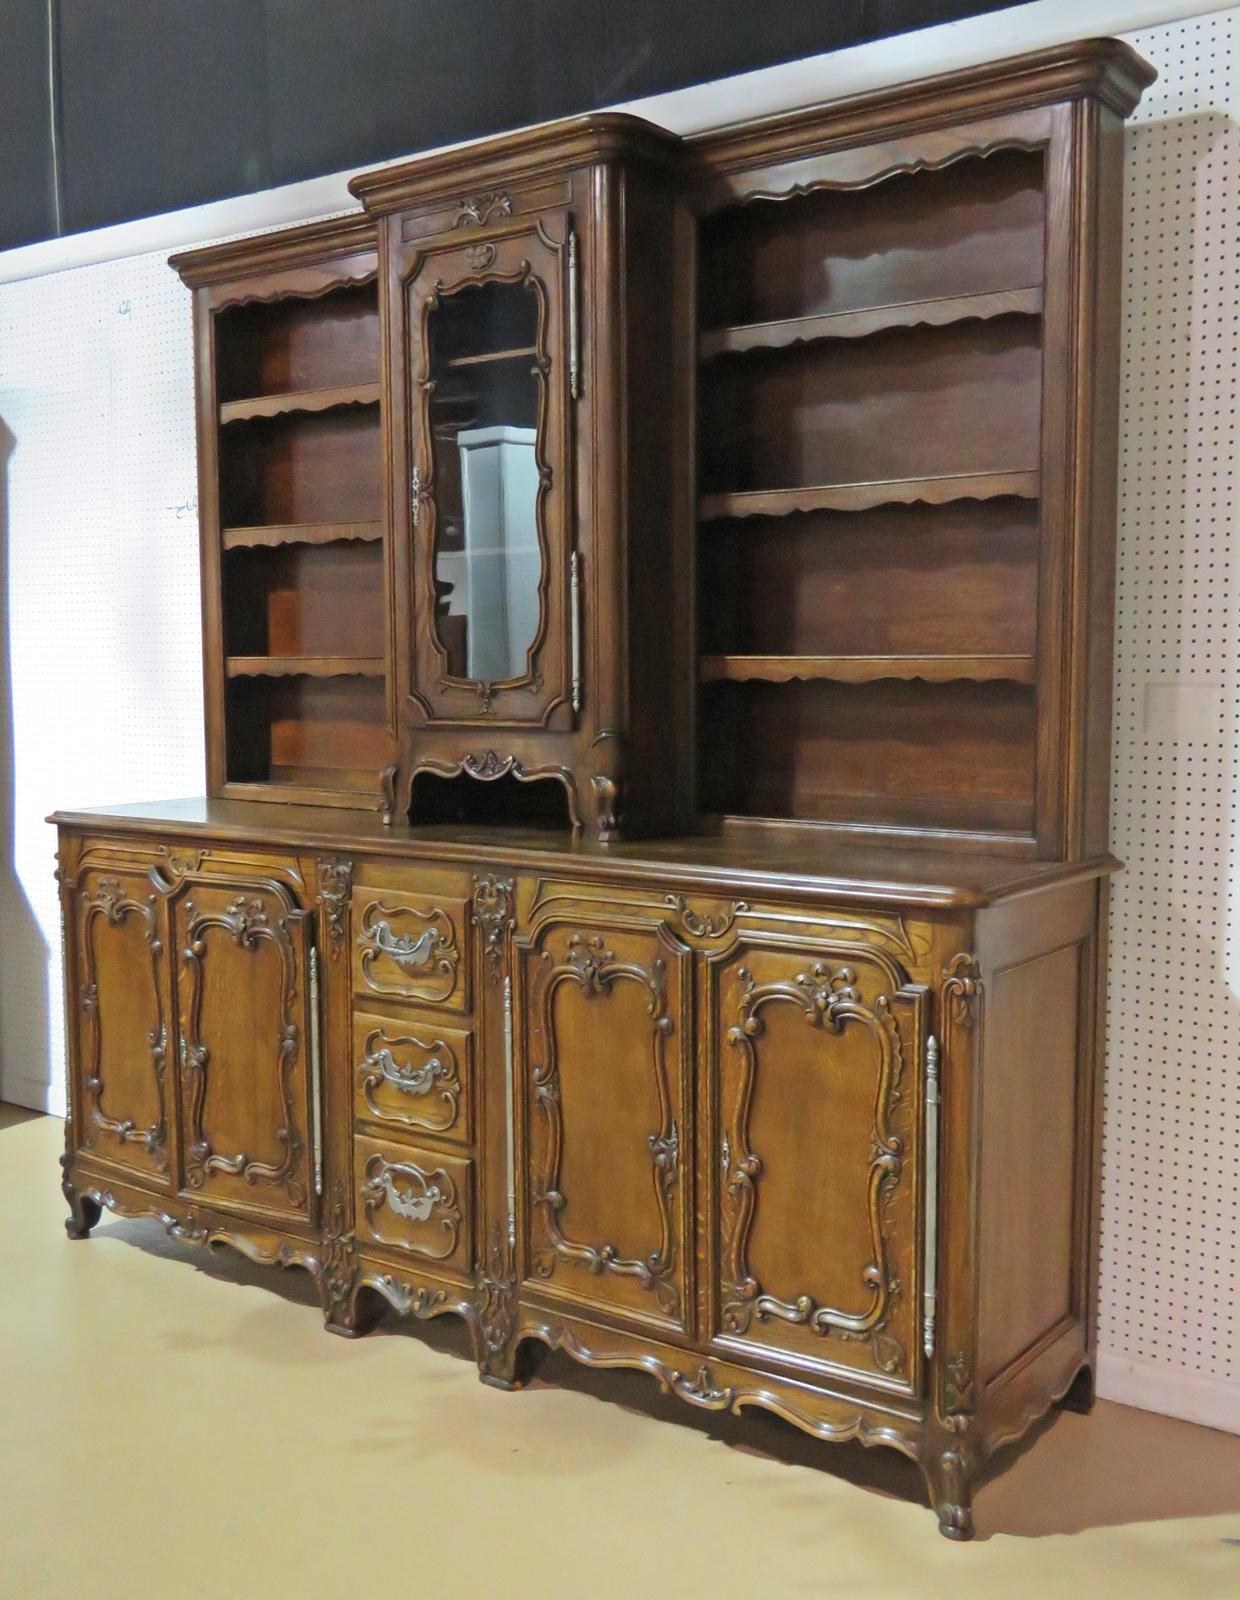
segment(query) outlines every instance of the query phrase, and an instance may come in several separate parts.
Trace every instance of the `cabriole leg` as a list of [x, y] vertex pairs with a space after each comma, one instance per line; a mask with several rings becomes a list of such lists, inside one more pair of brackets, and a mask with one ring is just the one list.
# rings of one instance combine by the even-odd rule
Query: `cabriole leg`
[[70, 1175], [72, 1159], [67, 1152], [59, 1158], [62, 1169], [62, 1192], [70, 1210], [70, 1216], [66, 1218], [64, 1224], [69, 1239], [83, 1239], [88, 1237], [92, 1229], [100, 1219], [102, 1209], [99, 1203], [92, 1198], [79, 1193]]
[[927, 1483], [932, 1508], [937, 1512], [940, 1532], [949, 1539], [963, 1541], [971, 1539], [974, 1534], [972, 1503], [976, 1468], [971, 1452], [963, 1440], [956, 1439], [930, 1454], [922, 1461], [922, 1470]]

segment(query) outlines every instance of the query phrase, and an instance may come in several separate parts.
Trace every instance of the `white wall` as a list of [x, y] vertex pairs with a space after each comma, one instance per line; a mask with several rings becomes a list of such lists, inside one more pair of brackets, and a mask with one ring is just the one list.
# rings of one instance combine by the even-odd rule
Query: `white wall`
[[[1240, 331], [1240, 11], [1163, 0], [1092, 0], [1087, 17], [1092, 32], [1161, 23], [1127, 35], [1163, 74], [1129, 129], [1114, 847], [1128, 867], [1115, 886], [1105, 1124], [1101, 1391], [1111, 1397], [1240, 1430], [1240, 1369], [1236, 1357], [1238, 1163], [1240, 1159], [1240, 911], [1236, 907], [1240, 677], [1235, 464]], [[49, 809], [200, 793], [203, 780], [189, 296], [164, 264], [171, 246], [325, 212], [347, 202], [341, 177], [0, 256], [0, 1094], [55, 1111], [64, 1105], [58, 926]], [[668, 96], [634, 107], [682, 131], [1051, 42], [1079, 33], [1082, 7], [1067, 0], [1041, 0], [1008, 12]], [[59, 273], [50, 269], [94, 254], [112, 257]]]

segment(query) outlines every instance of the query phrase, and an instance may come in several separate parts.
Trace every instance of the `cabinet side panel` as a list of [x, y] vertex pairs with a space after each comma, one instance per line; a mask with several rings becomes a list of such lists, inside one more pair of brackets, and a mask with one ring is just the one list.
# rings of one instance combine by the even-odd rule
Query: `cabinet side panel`
[[988, 1382], [1074, 1311], [1073, 1273], [1078, 1113], [1078, 1062], [1085, 942], [1069, 944], [1001, 970], [988, 980], [981, 1122], [981, 1192], [979, 1373]]

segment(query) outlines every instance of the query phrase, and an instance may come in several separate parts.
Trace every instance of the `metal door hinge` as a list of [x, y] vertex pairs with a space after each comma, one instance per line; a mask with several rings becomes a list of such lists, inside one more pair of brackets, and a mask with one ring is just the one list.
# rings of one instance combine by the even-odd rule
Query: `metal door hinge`
[[938, 1185], [940, 1096], [940, 1058], [939, 1043], [934, 1035], [929, 1035], [926, 1045], [925, 1099], [925, 1203], [923, 1281], [923, 1347], [927, 1357], [933, 1356], [936, 1336], [938, 1230]]
[[308, 961], [309, 1042], [312, 1085], [312, 1120], [314, 1191], [320, 1197], [323, 1192], [322, 1086], [319, 953], [316, 947], [311, 944]]
[[506, 1133], [508, 1234], [509, 1244], [515, 1246], [516, 1232], [516, 1160], [515, 1137], [515, 1104], [512, 979], [506, 974], [503, 986], [503, 1009]]
[[571, 702], [574, 713], [580, 713], [583, 705], [583, 686], [581, 648], [582, 624], [582, 576], [581, 557], [579, 551], [573, 551], [570, 560], [570, 586]]
[[580, 309], [579, 286], [578, 247], [576, 231], [570, 231], [567, 242], [569, 353], [569, 385], [571, 397], [575, 400], [580, 397]]

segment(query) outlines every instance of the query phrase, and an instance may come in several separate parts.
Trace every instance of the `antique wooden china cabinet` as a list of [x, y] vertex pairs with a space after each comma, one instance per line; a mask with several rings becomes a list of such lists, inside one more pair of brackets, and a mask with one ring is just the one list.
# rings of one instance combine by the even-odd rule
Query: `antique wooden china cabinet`
[[485, 1380], [517, 1388], [547, 1346], [594, 1366], [634, 1366], [697, 1408], [766, 1407], [821, 1439], [890, 1444], [920, 1464], [945, 1534], [970, 1536], [972, 1486], [989, 1457], [1057, 1402], [1089, 1404], [1093, 1361], [1100, 989], [1105, 931], [1122, 123], [1153, 74], [1125, 45], [1094, 40], [684, 141], [626, 116], [586, 116], [386, 168], [354, 183], [363, 213], [186, 254], [173, 262], [196, 295], [209, 797], [58, 816], [72, 1072], [64, 1188], [78, 1238], [108, 1209], [158, 1216], [174, 1235], [312, 1272], [332, 1331], [356, 1334], [380, 1312], [465, 1318]]

